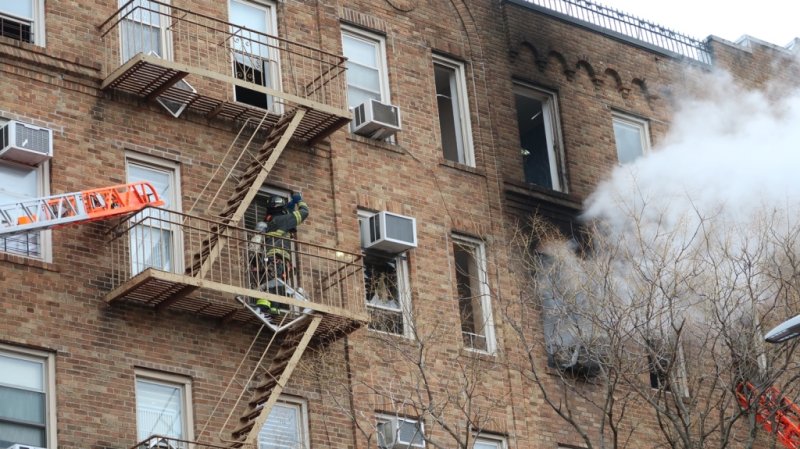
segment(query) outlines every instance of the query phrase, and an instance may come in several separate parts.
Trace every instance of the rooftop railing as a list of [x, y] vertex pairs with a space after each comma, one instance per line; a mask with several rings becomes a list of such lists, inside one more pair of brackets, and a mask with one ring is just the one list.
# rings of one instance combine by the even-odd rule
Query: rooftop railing
[[[285, 244], [266, 241], [264, 235], [255, 231], [230, 226], [214, 221], [160, 208], [151, 207], [127, 218], [112, 228], [110, 242], [112, 260], [110, 282], [111, 290], [117, 289], [148, 268], [176, 275], [187, 283], [199, 283], [212, 290], [217, 290], [223, 301], [235, 304], [234, 295], [255, 297], [262, 291], [288, 296], [297, 300], [325, 306], [324, 311], [346, 310], [348, 316], [365, 315], [364, 280], [361, 256], [308, 242], [286, 240]], [[268, 256], [277, 250], [282, 252], [285, 264], [278, 266]], [[214, 259], [207, 258], [208, 252], [214, 252]], [[225, 244], [208, 245], [211, 240]]]
[[547, 14], [559, 16], [567, 20], [579, 22], [601, 31], [606, 30], [614, 34], [641, 42], [650, 46], [666, 50], [672, 53], [692, 59], [707, 64], [711, 63], [710, 53], [706, 43], [657, 24], [636, 17], [613, 8], [604, 6], [587, 0], [516, 0], [515, 3], [520, 3], [533, 8]]
[[[298, 103], [297, 99], [308, 100], [346, 110], [345, 67], [346, 58], [306, 45], [155, 0], [130, 0], [98, 27], [104, 44], [103, 77], [107, 77], [137, 54], [150, 55], [176, 64], [195, 75], [217, 80], [226, 78], [267, 88], [276, 91], [265, 107], [278, 109], [277, 104]], [[227, 87], [218, 90], [219, 95], [230, 95]], [[247, 96], [253, 93], [239, 90], [236, 95]], [[244, 87], [237, 83], [237, 90]]]

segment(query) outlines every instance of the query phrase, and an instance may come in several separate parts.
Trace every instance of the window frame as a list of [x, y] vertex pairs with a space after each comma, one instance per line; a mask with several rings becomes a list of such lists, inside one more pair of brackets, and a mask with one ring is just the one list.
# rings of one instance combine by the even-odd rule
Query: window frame
[[[614, 137], [615, 147], [618, 164], [623, 165], [635, 162], [638, 159], [647, 155], [650, 151], [652, 146], [648, 120], [628, 114], [617, 111], [612, 111], [612, 133]], [[619, 124], [639, 129], [641, 149], [641, 154], [633, 159], [625, 162], [620, 161], [620, 153], [617, 141], [615, 126]]]
[[[126, 152], [125, 157], [125, 174], [126, 182], [131, 182], [129, 176], [130, 172], [129, 168], [131, 164], [148, 169], [168, 173], [172, 181], [173, 197], [170, 199], [172, 204], [168, 210], [180, 213], [182, 212], [182, 204], [181, 181], [180, 164], [176, 162], [139, 153], [131, 152]], [[172, 235], [172, 245], [170, 257], [172, 262], [172, 266], [169, 272], [179, 274], [184, 272], [184, 250], [183, 233], [181, 227], [173, 224], [168, 228]], [[130, 260], [131, 264], [131, 273], [134, 275], [140, 272], [134, 272], [133, 253], [131, 250]], [[162, 271], [167, 271], [162, 268], [157, 268]], [[146, 266], [142, 270], [150, 268]]]
[[[469, 98], [466, 77], [466, 64], [462, 62], [434, 53], [432, 53], [432, 59], [434, 86], [434, 91], [437, 116], [439, 120], [437, 124], [439, 128], [438, 138], [442, 153], [442, 157], [446, 160], [471, 167], [476, 167], [474, 146], [472, 137], [471, 116], [469, 105]], [[455, 137], [460, 138], [461, 148], [458, 155], [459, 159], [463, 157], [464, 161], [454, 161], [446, 157], [441, 126], [441, 112], [438, 107], [438, 98], [439, 94], [435, 86], [435, 73], [437, 65], [453, 71], [453, 76], [456, 78], [452, 84], [456, 87], [455, 100], [454, 104], [458, 106], [459, 109], [457, 113], [461, 126], [460, 132]], [[453, 120], [455, 120], [455, 110]]]
[[[165, 16], [170, 14], [170, 0], [159, 0], [167, 5], [155, 4], [158, 9], [159, 19], [159, 34], [161, 41], [161, 47], [159, 50], [163, 53], [157, 57], [171, 62], [174, 58], [172, 36], [172, 32], [169, 26], [164, 22]], [[119, 59], [122, 66], [139, 52], [133, 54], [127, 59], [125, 59], [125, 37], [123, 34], [123, 23], [127, 21], [143, 24], [142, 21], [127, 18], [120, 19], [119, 32]], [[117, 5], [120, 9], [130, 0], [118, 0]], [[138, 6], [134, 3], [130, 3], [134, 8]], [[139, 0], [145, 2], [150, 2], [150, 0]]]
[[[235, 33], [234, 28], [245, 26], [234, 23], [232, 19], [231, 8], [234, 2], [251, 6], [264, 11], [266, 18], [267, 31], [252, 30], [270, 36], [278, 37], [277, 2], [270, 0], [227, 0], [227, 7], [228, 21], [231, 26], [231, 33]], [[268, 38], [263, 45], [267, 46], [268, 60], [274, 60], [276, 64], [269, 66], [271, 85], [266, 84], [266, 75], [262, 73], [263, 84], [260, 86], [282, 92], [282, 78], [281, 55], [278, 49], [278, 43], [273, 39]], [[284, 111], [282, 102], [276, 102], [272, 95], [263, 93], [266, 98], [267, 110], [280, 114]], [[254, 91], [245, 87], [232, 84], [233, 101], [255, 107], [260, 107], [240, 100], [237, 97], [237, 87]], [[235, 68], [236, 60], [236, 49], [230, 48], [231, 56], [231, 69]], [[233, 78], [239, 79], [236, 74], [232, 73]], [[262, 93], [254, 90], [258, 95]]]
[[[374, 45], [376, 53], [379, 86], [380, 90], [379, 94], [380, 96], [379, 101], [385, 104], [391, 104], [391, 95], [388, 71], [388, 61], [386, 47], [386, 38], [381, 35], [367, 31], [357, 27], [343, 23], [340, 27], [342, 39], [342, 52], [344, 56], [344, 37], [347, 36]], [[351, 107], [349, 104], [349, 97], [350, 83], [346, 80], [346, 92], [348, 96], [348, 109], [353, 110], [357, 105]]]
[[[662, 342], [664, 340], [654, 339], [652, 340], [646, 340], [647, 359], [648, 383], [651, 389], [675, 393], [684, 397], [689, 397], [688, 381], [683, 345], [680, 340], [676, 341], [668, 341], [664, 343], [674, 349], [674, 354], [678, 359], [674, 361], [667, 359], [667, 366], [672, 365], [671, 373], [654, 368], [660, 361], [655, 360], [654, 355], [656, 357], [654, 345]], [[665, 375], [672, 379], [671, 383], [661, 385], [661, 377]], [[679, 391], [675, 391], [677, 387]]]
[[[278, 399], [275, 406], [292, 407], [298, 410], [298, 415], [300, 419], [300, 423], [297, 423], [296, 428], [300, 433], [303, 447], [307, 448], [310, 447], [309, 420], [308, 407], [308, 403], [305, 399], [297, 397], [281, 394]], [[260, 439], [261, 433], [266, 427], [269, 420], [268, 416], [258, 433], [258, 443], [257, 445], [259, 449], [261, 448], [261, 443]]]
[[47, 444], [47, 449], [57, 449], [57, 427], [55, 367], [55, 354], [50, 352], [45, 351], [19, 347], [6, 344], [0, 343], [0, 354], [11, 358], [15, 358], [42, 363], [43, 367], [42, 372], [44, 379], [43, 384], [45, 388], [45, 440]]
[[[481, 297], [480, 302], [484, 319], [484, 337], [486, 340], [486, 350], [467, 346], [464, 342], [463, 336], [464, 332], [460, 330], [462, 345], [467, 350], [492, 355], [496, 354], [497, 347], [490, 289], [487, 268], [487, 263], [485, 243], [478, 239], [455, 233], [451, 235], [451, 252], [454, 251], [455, 244], [464, 248], [470, 248], [478, 270], [478, 283], [479, 293]], [[453, 252], [450, 255], [454, 270], [456, 270], [455, 253]], [[461, 317], [460, 304], [457, 304], [459, 313], [459, 328], [462, 324]], [[457, 302], [461, 300], [456, 287], [455, 295]]]
[[[37, 46], [44, 47], [46, 46], [46, 31], [45, 8], [45, 0], [30, 0], [32, 9], [32, 17], [30, 20], [31, 33], [33, 34], [33, 40], [29, 42], [19, 40], [21, 42], [29, 43]], [[8, 18], [14, 21], [21, 22], [28, 22], [28, 18], [23, 18], [7, 13], [0, 11], [0, 17]], [[17, 40], [11, 37], [7, 38]]]
[[[31, 166], [4, 160], [0, 160], [0, 165], [21, 169], [26, 169], [32, 171], [37, 171], [37, 193], [33, 198], [45, 197], [50, 195], [50, 160], [45, 161], [35, 166]], [[52, 230], [43, 230], [41, 231], [31, 231], [39, 233], [40, 249], [40, 254], [36, 255], [0, 251], [1, 254], [7, 254], [34, 260], [40, 260], [46, 263], [52, 263], [53, 259], [52, 244]], [[1, 117], [0, 116], [0, 127], [11, 120]]]
[[179, 387], [182, 394], [181, 402], [183, 419], [182, 428], [183, 436], [178, 439], [190, 441], [194, 441], [194, 429], [192, 400], [193, 396], [192, 389], [192, 379], [188, 377], [166, 372], [136, 367], [134, 370], [134, 398], [136, 425], [136, 433], [139, 434], [139, 403], [136, 394], [136, 390], [140, 379], [151, 383], [174, 387]]
[[507, 449], [507, 443], [506, 438], [499, 436], [493, 435], [489, 435], [484, 433], [480, 433], [475, 436], [473, 444], [473, 449], [474, 449], [476, 444], [481, 443], [494, 445], [495, 449]]
[[418, 424], [419, 432], [421, 434], [422, 444], [421, 446], [417, 446], [410, 444], [406, 447], [410, 449], [415, 448], [425, 448], [427, 445], [427, 440], [425, 430], [425, 424], [423, 420], [419, 419], [409, 418], [404, 416], [381, 413], [376, 415], [375, 419], [376, 441], [376, 447], [381, 448], [380, 441], [380, 435], [381, 433], [378, 428], [379, 425], [396, 421], [398, 422], [398, 433], [399, 431], [399, 421]]
[[[413, 319], [411, 297], [411, 288], [408, 258], [404, 252], [393, 256], [395, 262], [397, 282], [398, 301], [400, 306], [400, 310], [367, 303], [366, 295], [367, 290], [365, 284], [365, 304], [368, 309], [371, 308], [393, 312], [399, 311], [401, 315], [403, 329], [403, 333], [395, 333], [373, 328], [368, 324], [369, 331], [388, 335], [398, 336], [410, 339], [413, 335], [412, 328]], [[376, 213], [362, 209], [357, 209], [357, 216], [359, 227], [359, 236], [361, 237], [362, 222]], [[361, 247], [362, 254], [366, 255], [369, 250]]]
[[[564, 152], [563, 137], [560, 120], [560, 113], [557, 92], [518, 81], [513, 81], [512, 94], [521, 96], [538, 101], [542, 103], [543, 121], [546, 135], [548, 158], [552, 186], [548, 187], [552, 190], [566, 193], [567, 189], [564, 176], [566, 172]], [[521, 124], [517, 123], [518, 129]]]

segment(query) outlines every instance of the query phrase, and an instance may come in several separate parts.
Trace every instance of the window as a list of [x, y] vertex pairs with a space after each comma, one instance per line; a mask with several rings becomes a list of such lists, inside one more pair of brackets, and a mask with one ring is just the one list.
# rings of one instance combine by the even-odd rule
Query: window
[[499, 437], [490, 437], [482, 435], [476, 438], [473, 448], [476, 449], [505, 449], [506, 447], [505, 440]]
[[476, 240], [458, 236], [453, 236], [453, 250], [458, 300], [463, 342], [467, 348], [493, 353], [495, 349], [494, 340], [492, 318], [486, 271], [486, 264], [483, 244]]
[[0, 35], [9, 38], [24, 42], [33, 43], [40, 46], [45, 46], [45, 37], [44, 0], [4, 0], [0, 2]]
[[646, 121], [633, 117], [620, 114], [614, 114], [613, 119], [613, 127], [618, 157], [618, 161], [622, 164], [630, 163], [643, 155], [649, 150], [650, 144], [649, 127]]
[[191, 407], [191, 383], [190, 379], [175, 375], [158, 372], [142, 370], [136, 370], [135, 377], [137, 440], [142, 441], [153, 435], [157, 435], [184, 440], [193, 440], [192, 431], [193, 427]]
[[560, 151], [561, 145], [556, 97], [554, 93], [540, 89], [518, 84], [514, 88], [514, 93], [520, 139], [520, 147], [523, 163], [525, 182], [556, 190], [562, 190], [560, 171], [561, 163]]
[[39, 351], [16, 349], [6, 345], [0, 345], [0, 447], [7, 447], [16, 443], [41, 447], [56, 447], [54, 379], [54, 355]]
[[[409, 335], [410, 305], [410, 287], [408, 275], [408, 263], [405, 254], [389, 254], [364, 248], [364, 272], [367, 309], [370, 315], [369, 329], [378, 331], [405, 336]], [[365, 222], [373, 214], [366, 211], [359, 211], [359, 223], [363, 231]]]
[[[35, 167], [28, 166], [6, 161], [0, 161], [0, 206], [33, 199], [49, 195], [49, 163], [45, 162]], [[37, 231], [22, 234], [18, 234], [6, 237], [0, 237], [0, 251], [25, 257], [41, 259], [51, 261], [50, 246], [50, 231]], [[8, 121], [0, 118], [0, 126]]]
[[688, 395], [688, 390], [686, 387], [686, 379], [685, 364], [681, 343], [673, 341], [672, 342], [657, 338], [646, 340], [647, 358], [650, 387], [666, 391], [683, 392], [684, 395]]
[[435, 88], [439, 119], [441, 143], [445, 159], [455, 162], [471, 166], [475, 165], [472, 147], [466, 84], [464, 64], [434, 55], [434, 68]]
[[376, 424], [378, 448], [382, 448], [391, 449], [396, 447], [415, 448], [421, 448], [425, 447], [424, 430], [422, 423], [416, 420], [398, 417], [386, 416], [379, 416]]
[[[130, 250], [132, 275], [134, 275], [148, 268], [171, 272], [180, 272], [182, 268], [182, 240], [176, 218], [166, 210], [148, 208], [136, 215], [131, 222], [142, 222], [130, 231]], [[180, 211], [180, 200], [178, 172], [178, 164], [138, 155], [126, 159], [127, 182], [147, 181], [151, 183], [165, 204], [160, 208]]]
[[347, 70], [346, 74], [347, 82], [348, 107], [352, 109], [370, 99], [377, 100], [384, 103], [390, 103], [385, 50], [385, 40], [381, 37], [352, 27], [342, 26], [342, 42], [344, 56], [348, 58], [346, 65]]
[[[231, 30], [233, 37], [231, 42], [233, 54], [233, 76], [250, 83], [274, 89], [279, 90], [279, 57], [276, 40], [269, 38], [277, 34], [277, 25], [274, 4], [266, 2], [255, 2], [243, 0], [229, 0], [229, 20], [232, 25]], [[234, 90], [235, 101], [264, 109], [276, 110], [277, 106], [274, 101], [274, 97], [258, 91], [241, 86], [235, 85]]]
[[273, 407], [269, 416], [259, 432], [258, 439], [258, 449], [284, 449], [309, 448], [307, 408], [305, 401], [282, 396]]
[[[168, 30], [169, 20], [169, 9], [164, 5], [147, 0], [133, 0], [124, 10], [120, 11], [121, 22], [120, 27], [121, 55], [122, 63], [124, 63], [139, 53], [155, 55], [165, 59], [171, 59], [171, 37]], [[130, 0], [119, 0], [119, 6], [123, 7]]]

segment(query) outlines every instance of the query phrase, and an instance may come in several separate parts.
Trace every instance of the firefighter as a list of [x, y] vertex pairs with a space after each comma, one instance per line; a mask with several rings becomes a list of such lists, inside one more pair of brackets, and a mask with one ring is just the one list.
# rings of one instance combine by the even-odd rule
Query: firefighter
[[[265, 261], [268, 281], [268, 292], [284, 296], [286, 295], [285, 285], [291, 266], [291, 239], [296, 237], [296, 228], [308, 217], [309, 209], [298, 191], [291, 195], [291, 200], [287, 202], [284, 197], [277, 195], [270, 195], [267, 204], [267, 213], [263, 221], [257, 224], [256, 229], [264, 233], [263, 246], [264, 251], [263, 256]], [[271, 313], [278, 313], [276, 309], [267, 298], [261, 298], [256, 301], [256, 306], [266, 318]]]

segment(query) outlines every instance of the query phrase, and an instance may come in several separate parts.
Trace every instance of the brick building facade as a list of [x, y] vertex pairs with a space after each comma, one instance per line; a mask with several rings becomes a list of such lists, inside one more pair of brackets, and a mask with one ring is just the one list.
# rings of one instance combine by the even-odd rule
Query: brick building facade
[[[146, 2], [34, 0], [0, 8], [0, 118], [52, 130], [52, 157], [26, 165], [0, 157], [0, 204], [141, 180], [151, 181], [167, 203], [162, 211], [0, 238], [0, 298], [0, 449], [16, 443], [49, 448], [127, 448], [153, 433], [201, 444], [239, 447], [258, 438], [268, 447], [376, 448], [379, 434], [395, 425], [409, 442], [419, 442], [418, 428], [435, 447], [550, 448], [582, 442], [541, 400], [528, 380], [510, 365], [522, 355], [503, 319], [504, 304], [518, 293], [507, 245], [517, 221], [537, 210], [565, 229], [572, 227], [583, 201], [619, 162], [614, 127], [657, 143], [667, 132], [673, 112], [672, 92], [694, 73], [722, 67], [753, 87], [785, 72], [771, 62], [777, 57], [792, 60], [791, 51], [752, 40], [745, 46], [710, 38], [712, 65], [545, 12], [521, 0], [487, 1], [356, 0], [347, 2], [246, 0]], [[301, 191], [312, 215], [298, 230], [294, 269], [319, 325], [300, 311], [306, 302], [291, 297], [292, 312], [273, 319], [300, 319], [300, 324], [276, 336], [234, 298], [254, 296], [246, 251], [268, 194]], [[362, 248], [362, 222], [382, 211], [416, 219], [416, 246], [409, 250]], [[401, 130], [392, 137], [361, 135], [350, 130], [348, 108], [370, 98], [399, 107]], [[522, 111], [542, 120], [520, 141]], [[291, 374], [277, 395], [268, 377]], [[174, 109], [186, 108], [175, 118], [158, 100]], [[266, 398], [252, 407], [248, 402], [263, 392]], [[265, 402], [272, 415], [258, 416]], [[256, 421], [238, 420], [246, 412]]]

